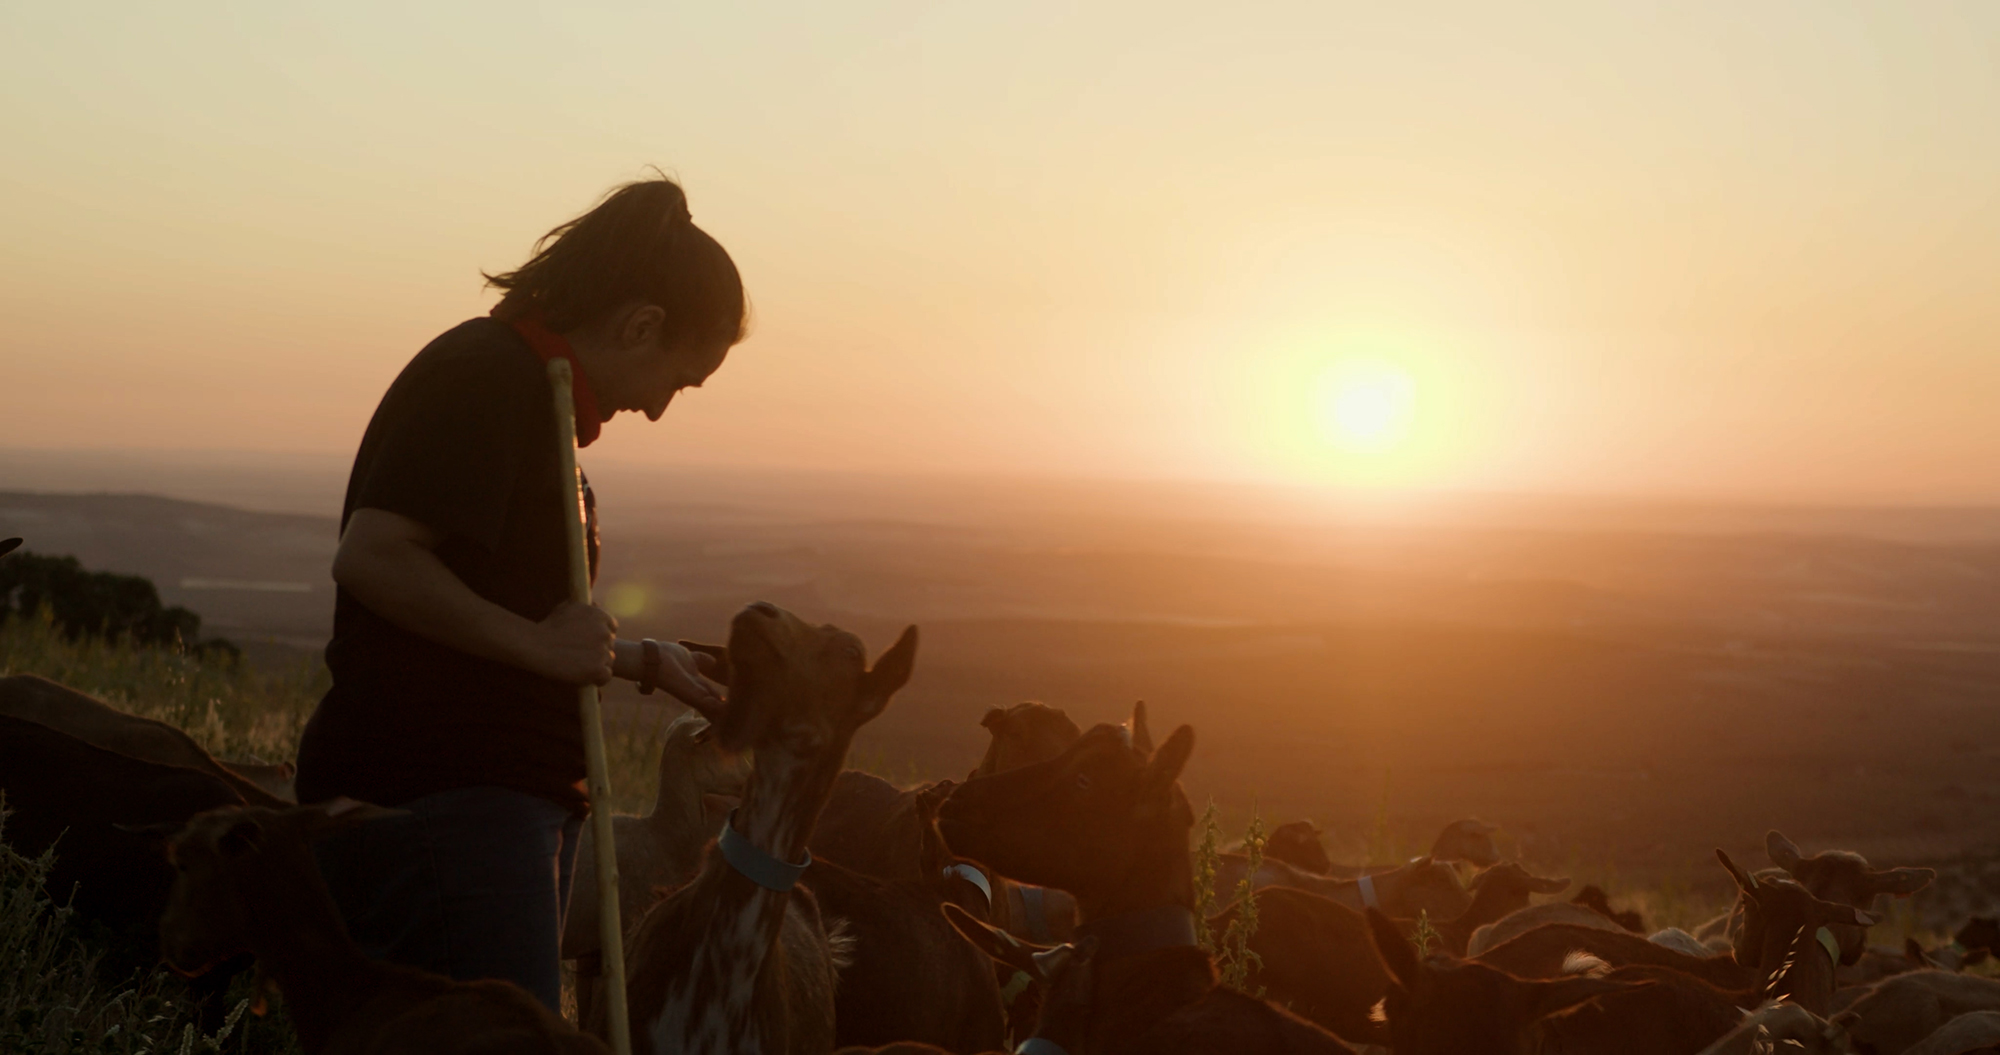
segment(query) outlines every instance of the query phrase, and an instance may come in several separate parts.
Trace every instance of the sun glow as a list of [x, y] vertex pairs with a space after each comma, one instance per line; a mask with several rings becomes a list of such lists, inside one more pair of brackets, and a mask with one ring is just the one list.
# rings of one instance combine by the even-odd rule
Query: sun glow
[[1340, 450], [1353, 453], [1389, 452], [1402, 444], [1411, 432], [1416, 410], [1416, 385], [1408, 371], [1382, 361], [1353, 359], [1336, 363], [1320, 374], [1315, 391], [1321, 437]]

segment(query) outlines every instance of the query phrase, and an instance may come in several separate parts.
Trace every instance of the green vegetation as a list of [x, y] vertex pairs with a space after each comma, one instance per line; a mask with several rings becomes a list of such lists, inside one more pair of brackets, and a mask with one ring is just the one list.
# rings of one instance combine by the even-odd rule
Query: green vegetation
[[251, 1004], [249, 975], [237, 979], [224, 1004], [232, 1009], [213, 1034], [203, 1034], [178, 978], [161, 971], [120, 976], [106, 965], [106, 949], [74, 916], [71, 908], [50, 902], [43, 885], [55, 859], [51, 852], [29, 860], [4, 844], [5, 812], [0, 808], [0, 1051], [33, 1055], [143, 1055], [172, 1052], [178, 1055], [222, 1051], [287, 1052], [297, 1048], [284, 1016], [244, 1019]]
[[1196, 935], [1198, 944], [1214, 958], [1222, 984], [1243, 992], [1263, 996], [1262, 986], [1253, 991], [1249, 983], [1263, 961], [1248, 945], [1258, 928], [1257, 902], [1253, 878], [1262, 865], [1266, 831], [1261, 817], [1254, 810], [1243, 843], [1248, 867], [1233, 893], [1232, 902], [1238, 910], [1220, 937], [1215, 935], [1208, 921], [1220, 908], [1214, 887], [1219, 869], [1221, 834], [1219, 809], [1211, 798], [1199, 823], [1203, 834], [1194, 856], [1196, 899]]

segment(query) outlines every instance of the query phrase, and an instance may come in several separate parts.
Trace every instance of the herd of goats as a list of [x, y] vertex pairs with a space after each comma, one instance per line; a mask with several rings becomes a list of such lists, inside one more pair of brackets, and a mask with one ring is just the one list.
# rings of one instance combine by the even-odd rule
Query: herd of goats
[[[1572, 899], [1530, 904], [1569, 885], [1498, 858], [1487, 824], [1450, 824], [1427, 855], [1396, 867], [1362, 870], [1331, 865], [1309, 824], [1284, 825], [1253, 853], [1222, 852], [1211, 890], [1255, 887], [1250, 984], [1224, 987], [1196, 927], [1222, 934], [1247, 906], [1234, 901], [1200, 922], [1190, 835], [1195, 819], [1177, 780], [1196, 743], [1187, 725], [1155, 743], [1140, 707], [1129, 723], [1081, 730], [1060, 711], [1030, 703], [988, 713], [991, 746], [967, 779], [907, 789], [843, 766], [852, 738], [909, 678], [918, 641], [913, 627], [869, 666], [859, 639], [760, 602], [735, 616], [716, 677], [729, 688], [729, 708], [713, 723], [689, 714], [668, 727], [652, 812], [615, 818], [630, 1028], [636, 1050], [659, 1053], [1013, 1052], [1037, 1055], [1395, 1051], [1396, 1055], [1822, 1053], [1943, 1055], [2000, 1050], [2000, 981], [1964, 971], [2000, 944], [1993, 920], [1971, 920], [1949, 947], [1884, 951], [1866, 943], [1879, 897], [1910, 894], [1933, 879], [1928, 869], [1879, 868], [1839, 850], [1807, 856], [1776, 831], [1766, 839], [1771, 868], [1747, 868], [1716, 851], [1739, 893], [1730, 912], [1698, 930], [1653, 933], [1590, 887]], [[575, 1025], [507, 982], [462, 982], [366, 959], [349, 938], [309, 853], [312, 840], [383, 814], [377, 806], [345, 800], [297, 806], [278, 772], [219, 763], [184, 734], [37, 677], [0, 678], [0, 775], [9, 844], [31, 855], [61, 839], [50, 889], [187, 974], [211, 997], [254, 961], [260, 985], [276, 988], [305, 1052], [603, 1052], [607, 1035], [592, 848], [581, 849], [562, 941], [575, 970]]]

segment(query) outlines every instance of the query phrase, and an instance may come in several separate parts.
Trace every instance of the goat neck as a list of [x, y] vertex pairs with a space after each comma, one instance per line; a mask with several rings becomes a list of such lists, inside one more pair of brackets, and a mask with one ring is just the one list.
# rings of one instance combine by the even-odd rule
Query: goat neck
[[246, 910], [252, 946], [260, 971], [281, 990], [303, 1047], [308, 1053], [324, 1046], [336, 1028], [362, 1004], [382, 980], [383, 968], [367, 958], [350, 938], [329, 891], [318, 872], [303, 841], [282, 840], [266, 849], [235, 875], [233, 885]]
[[731, 704], [719, 727], [721, 746], [732, 751], [755, 748], [745, 795], [723, 836], [744, 841], [772, 867], [761, 873], [732, 864], [725, 845], [712, 849], [691, 888], [677, 897], [686, 926], [657, 965], [636, 957], [634, 985], [657, 986], [664, 999], [657, 1015], [650, 1015], [651, 1001], [633, 1001], [634, 1035], [649, 1034], [658, 1050], [680, 1052], [752, 1052], [763, 1050], [765, 1028], [781, 1029], [768, 1006], [781, 1000], [776, 981], [764, 984], [765, 966], [778, 951], [796, 871], [811, 861], [806, 846], [858, 727], [878, 715], [910, 675], [917, 641], [914, 626], [869, 669], [860, 640], [831, 626], [814, 626], [761, 601], [735, 616], [727, 653]]

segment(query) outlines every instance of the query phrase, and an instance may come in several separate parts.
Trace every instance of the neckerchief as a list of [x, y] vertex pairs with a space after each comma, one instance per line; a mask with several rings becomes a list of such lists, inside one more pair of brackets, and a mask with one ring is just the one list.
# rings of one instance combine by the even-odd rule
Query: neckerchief
[[602, 421], [594, 394], [589, 384], [587, 375], [570, 342], [531, 316], [507, 322], [532, 348], [544, 364], [558, 358], [567, 359], [571, 365], [577, 447], [586, 447], [598, 437], [601, 431]]

